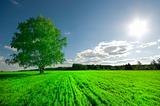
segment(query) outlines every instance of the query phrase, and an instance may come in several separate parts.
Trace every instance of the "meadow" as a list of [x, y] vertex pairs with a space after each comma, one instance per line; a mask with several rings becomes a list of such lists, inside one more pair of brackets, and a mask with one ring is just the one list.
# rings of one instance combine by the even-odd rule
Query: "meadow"
[[34, 106], [92, 106], [90, 105], [97, 106], [95, 105], [102, 106], [160, 106], [160, 71], [91, 71], [45, 71], [44, 75], [37, 74], [39, 73], [35, 71], [29, 72], [0, 72], [0, 106], [27, 106], [25, 105]]

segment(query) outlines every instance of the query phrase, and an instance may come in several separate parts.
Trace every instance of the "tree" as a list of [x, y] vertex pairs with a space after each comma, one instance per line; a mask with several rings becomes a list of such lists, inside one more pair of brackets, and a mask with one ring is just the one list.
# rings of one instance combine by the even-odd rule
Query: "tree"
[[137, 61], [137, 68], [138, 70], [142, 69], [142, 63], [139, 61]]
[[160, 69], [160, 58], [158, 58], [157, 61], [157, 67], [159, 71]]
[[87, 70], [87, 65], [77, 64], [74, 63], [72, 66], [73, 69], [78, 70]]
[[64, 38], [61, 34], [60, 30], [56, 28], [56, 27], [52, 22], [51, 20], [46, 18], [42, 16], [37, 16], [39, 17], [33, 18], [33, 17], [23, 22], [19, 23], [17, 29], [18, 31], [14, 33], [14, 35], [10, 44], [11, 47], [17, 49], [17, 52], [11, 55], [13, 57], [10, 59], [10, 63], [17, 63], [25, 68], [33, 66], [39, 67], [40, 73], [43, 73], [46, 66], [55, 65], [53, 64], [61, 63], [65, 60], [64, 58], [64, 54], [62, 50], [65, 45], [66, 47], [67, 41], [65, 36]]
[[129, 63], [125, 65], [125, 70], [133, 70], [133, 69], [130, 63]]
[[140, 66], [143, 64], [139, 61], [137, 61], [137, 65], [141, 65]]
[[151, 65], [152, 69], [157, 69], [157, 63], [154, 59], [151, 61]]

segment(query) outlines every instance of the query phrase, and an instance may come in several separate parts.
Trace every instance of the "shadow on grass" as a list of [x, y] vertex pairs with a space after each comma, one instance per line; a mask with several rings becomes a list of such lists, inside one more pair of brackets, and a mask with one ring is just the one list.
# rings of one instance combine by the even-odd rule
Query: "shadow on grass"
[[0, 74], [0, 79], [4, 79], [15, 78], [20, 78], [29, 77], [36, 76], [40, 76], [48, 74], [49, 73], [42, 73], [44, 74], [36, 73], [20, 73], [16, 72], [18, 73], [8, 73]]

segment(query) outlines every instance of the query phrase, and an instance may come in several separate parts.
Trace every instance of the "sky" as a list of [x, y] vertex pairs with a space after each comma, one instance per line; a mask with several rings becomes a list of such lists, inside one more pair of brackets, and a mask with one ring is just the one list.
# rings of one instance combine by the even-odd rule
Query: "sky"
[[40, 15], [50, 18], [57, 27], [57, 28], [61, 30], [62, 35], [67, 37], [68, 41], [68, 44], [66, 48], [64, 48], [65, 56], [66, 60], [63, 66], [69, 66], [73, 63], [90, 64], [96, 64], [119, 65], [128, 63], [136, 64], [138, 60], [145, 64], [149, 64], [152, 59], [157, 59], [160, 55], [160, 0], [44, 0], [0, 0], [0, 70], [13, 70], [20, 69], [17, 64], [10, 66], [5, 64], [4, 60], [9, 57], [9, 55], [17, 51], [9, 46], [13, 33], [17, 31], [16, 28], [18, 23], [26, 20], [31, 17], [36, 17]]

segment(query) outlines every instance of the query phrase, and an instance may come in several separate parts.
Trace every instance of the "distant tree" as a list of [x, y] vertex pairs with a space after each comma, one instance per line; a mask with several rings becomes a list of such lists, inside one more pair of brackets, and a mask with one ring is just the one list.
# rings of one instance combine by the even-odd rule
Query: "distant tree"
[[72, 66], [73, 69], [80, 70], [87, 70], [87, 65], [78, 64], [74, 63]]
[[151, 65], [152, 69], [157, 69], [157, 63], [154, 59], [151, 61]]
[[10, 44], [11, 47], [17, 49], [17, 52], [12, 55], [11, 54], [12, 58], [9, 63], [17, 63], [25, 68], [33, 66], [37, 66], [39, 69], [41, 74], [42, 73], [43, 73], [45, 67], [54, 64], [61, 63], [65, 60], [64, 57], [64, 53], [62, 52], [62, 48], [67, 44], [66, 37], [64, 37], [62, 36], [60, 30], [56, 28], [56, 27], [52, 22], [51, 20], [46, 18], [42, 16], [39, 16], [35, 18], [30, 18], [27, 20], [23, 22], [19, 23], [17, 29], [18, 31], [14, 33], [14, 35]]
[[158, 58], [157, 61], [157, 69], [160, 70], [160, 58]]
[[141, 65], [143, 64], [139, 61], [137, 61], [137, 65]]
[[142, 63], [139, 61], [137, 61], [137, 69], [140, 70], [142, 69]]
[[125, 65], [125, 70], [133, 70], [133, 69], [130, 63], [129, 63]]

